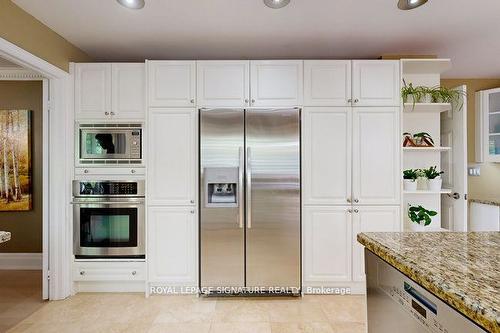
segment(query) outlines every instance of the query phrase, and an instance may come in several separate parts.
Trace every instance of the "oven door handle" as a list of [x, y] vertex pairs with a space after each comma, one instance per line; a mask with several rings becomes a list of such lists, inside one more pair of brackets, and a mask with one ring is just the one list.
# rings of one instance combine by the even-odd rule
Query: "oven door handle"
[[101, 205], [126, 204], [143, 204], [146, 202], [143, 200], [139, 201], [109, 201], [105, 202], [101, 201], [97, 202], [98, 201], [91, 202], [93, 201], [73, 201], [69, 204], [76, 205], [83, 205], [87, 204], [94, 205]]

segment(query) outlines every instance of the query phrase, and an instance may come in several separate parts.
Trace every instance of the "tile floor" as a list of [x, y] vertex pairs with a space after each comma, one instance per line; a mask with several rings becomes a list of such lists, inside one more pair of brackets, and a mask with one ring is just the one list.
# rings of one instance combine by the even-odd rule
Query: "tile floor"
[[365, 332], [365, 296], [307, 296], [300, 298], [201, 298], [194, 296], [153, 296], [147, 299], [141, 294], [112, 294], [82, 293], [63, 301], [49, 302], [8, 332], [143, 332], [186, 333], [224, 333], [228, 332], [247, 333], [360, 333]]
[[41, 308], [44, 304], [41, 298], [42, 286], [41, 287], [42, 277], [42, 271], [28, 271], [0, 270], [0, 332], [4, 332], [17, 324]]

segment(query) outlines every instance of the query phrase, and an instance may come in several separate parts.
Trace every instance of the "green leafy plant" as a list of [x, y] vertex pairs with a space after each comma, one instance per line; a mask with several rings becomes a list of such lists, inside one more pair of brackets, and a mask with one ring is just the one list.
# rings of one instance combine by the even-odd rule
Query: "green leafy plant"
[[426, 139], [432, 143], [433, 146], [435, 144], [430, 134], [426, 132], [420, 132], [413, 135], [413, 138], [422, 141], [425, 139]]
[[402, 87], [401, 94], [404, 103], [408, 102], [408, 99], [410, 95], [413, 97], [413, 107], [414, 109], [416, 103], [424, 96], [425, 92], [425, 91], [424, 87], [419, 86], [415, 87], [414, 88], [411, 82], [407, 85], [405, 80], [403, 80], [403, 82], [404, 86]]
[[452, 89], [445, 87], [437, 86], [432, 88], [430, 92], [432, 96], [433, 102], [437, 103], [441, 102], [442, 103], [451, 103], [459, 106], [459, 110], [461, 110], [463, 106], [463, 102], [461, 101], [460, 97], [466, 97], [465, 93], [462, 91]]
[[408, 169], [403, 171], [403, 179], [414, 180], [416, 180], [418, 177], [418, 169]]
[[437, 171], [437, 167], [435, 166], [431, 166], [431, 167], [427, 169], [423, 169], [424, 176], [428, 179], [434, 179], [440, 176], [445, 172], [441, 171]]
[[436, 216], [438, 212], [434, 211], [428, 210], [421, 206], [422, 205], [416, 206], [409, 205], [408, 214], [408, 216], [413, 223], [420, 224], [424, 223], [424, 227], [430, 225], [432, 221], [431, 217]]

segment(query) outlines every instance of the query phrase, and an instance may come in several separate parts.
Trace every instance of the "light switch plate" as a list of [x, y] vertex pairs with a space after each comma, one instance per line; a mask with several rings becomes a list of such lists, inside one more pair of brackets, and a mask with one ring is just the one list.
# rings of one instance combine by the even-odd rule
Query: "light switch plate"
[[480, 176], [480, 166], [478, 165], [471, 165], [469, 166], [468, 167], [468, 175], [473, 177]]

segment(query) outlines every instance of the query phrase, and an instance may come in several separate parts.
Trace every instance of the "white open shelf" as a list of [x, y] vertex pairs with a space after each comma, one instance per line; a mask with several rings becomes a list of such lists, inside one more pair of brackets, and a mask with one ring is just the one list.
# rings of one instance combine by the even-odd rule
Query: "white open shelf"
[[437, 192], [435, 191], [424, 190], [408, 191], [403, 191], [404, 194], [448, 194], [452, 193], [451, 189], [442, 189], [442, 190]]
[[441, 74], [451, 69], [451, 59], [402, 59], [403, 69], [403, 74]]
[[423, 151], [427, 152], [432, 151], [446, 151], [451, 150], [451, 147], [403, 147], [404, 152], [405, 151], [409, 151], [413, 152], [418, 151]]
[[412, 104], [414, 103], [404, 103], [404, 111], [407, 112], [436, 112], [436, 113], [448, 111], [452, 109], [452, 107], [451, 103], [418, 103]]

